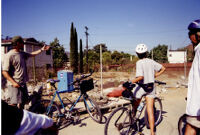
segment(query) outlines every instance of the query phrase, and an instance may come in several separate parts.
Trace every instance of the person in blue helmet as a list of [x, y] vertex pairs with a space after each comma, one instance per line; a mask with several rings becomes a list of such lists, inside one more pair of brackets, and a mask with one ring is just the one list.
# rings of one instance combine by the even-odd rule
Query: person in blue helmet
[[200, 97], [199, 99], [200, 91], [200, 19], [199, 19], [190, 23], [188, 27], [189, 32], [188, 34], [191, 41], [193, 45], [195, 53], [195, 57], [194, 57], [192, 65], [189, 73], [188, 80], [188, 86], [187, 101], [186, 110], [186, 114], [190, 116], [195, 116], [193, 117], [187, 117], [187, 119], [186, 119], [188, 124], [186, 126], [185, 135], [196, 135], [196, 129], [199, 128], [200, 128]]

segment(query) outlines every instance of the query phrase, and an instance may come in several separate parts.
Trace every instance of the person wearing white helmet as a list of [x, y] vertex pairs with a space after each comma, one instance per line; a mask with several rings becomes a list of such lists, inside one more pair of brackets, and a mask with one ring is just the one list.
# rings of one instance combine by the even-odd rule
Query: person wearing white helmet
[[[133, 96], [137, 98], [137, 99], [142, 99], [140, 98], [144, 95], [146, 95], [147, 109], [148, 117], [150, 125], [150, 129], [151, 135], [155, 135], [154, 118], [153, 106], [154, 102], [155, 94], [155, 90], [153, 86], [155, 77], [159, 76], [160, 75], [165, 71], [165, 67], [155, 61], [151, 59], [147, 58], [147, 54], [148, 50], [147, 46], [144, 44], [138, 44], [135, 50], [137, 55], [139, 58], [139, 59], [136, 63], [136, 79], [135, 77], [132, 81], [132, 83], [136, 83], [138, 82], [142, 84], [152, 86], [151, 89], [147, 90], [145, 90], [138, 85], [133, 93]], [[139, 103], [140, 100], [138, 100]]]

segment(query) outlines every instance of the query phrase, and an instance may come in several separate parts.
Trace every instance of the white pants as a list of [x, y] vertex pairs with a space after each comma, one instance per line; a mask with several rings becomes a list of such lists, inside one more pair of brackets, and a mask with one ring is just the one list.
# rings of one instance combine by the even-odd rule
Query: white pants
[[142, 97], [142, 96], [146, 95], [146, 97], [148, 97], [155, 98], [156, 96], [155, 88], [154, 87], [153, 91], [148, 93], [149, 92], [145, 92], [143, 88], [137, 85], [136, 86], [134, 91], [133, 89], [133, 97], [138, 98], [136, 99], [141, 99]]
[[20, 127], [16, 133], [15, 135], [33, 135], [41, 128], [45, 129], [46, 128], [51, 127], [53, 124], [53, 120], [50, 118], [44, 115], [40, 114], [33, 113], [26, 110], [23, 110], [24, 114], [22, 119]]

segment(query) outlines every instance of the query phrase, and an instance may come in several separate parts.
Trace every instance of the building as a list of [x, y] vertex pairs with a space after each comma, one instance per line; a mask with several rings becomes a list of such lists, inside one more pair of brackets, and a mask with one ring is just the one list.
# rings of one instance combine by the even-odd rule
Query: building
[[168, 50], [167, 55], [169, 63], [182, 63], [187, 62], [187, 51], [172, 50]]
[[[48, 76], [48, 71], [52, 70], [53, 66], [53, 59], [51, 49], [50, 50], [43, 52], [34, 57], [28, 59], [27, 62], [27, 66], [28, 70], [29, 78], [35, 80], [33, 81], [40, 80], [45, 77]], [[27, 52], [32, 52], [37, 50], [41, 48], [43, 45], [36, 40], [37, 39], [31, 38], [24, 38], [24, 51]], [[2, 60], [3, 60], [6, 53], [12, 48], [11, 39], [7, 40], [2, 40], [1, 47], [1, 56]]]

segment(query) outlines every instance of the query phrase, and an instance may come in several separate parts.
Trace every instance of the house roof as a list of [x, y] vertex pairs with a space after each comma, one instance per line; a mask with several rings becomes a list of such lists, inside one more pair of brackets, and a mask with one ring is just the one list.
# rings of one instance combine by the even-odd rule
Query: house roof
[[[40, 41], [38, 41], [34, 38], [23, 38], [25, 44], [35, 45], [38, 46], [43, 46], [38, 42]], [[6, 40], [2, 39], [1, 44], [2, 46], [11, 45], [12, 43], [12, 41], [11, 43], [12, 39]]]

